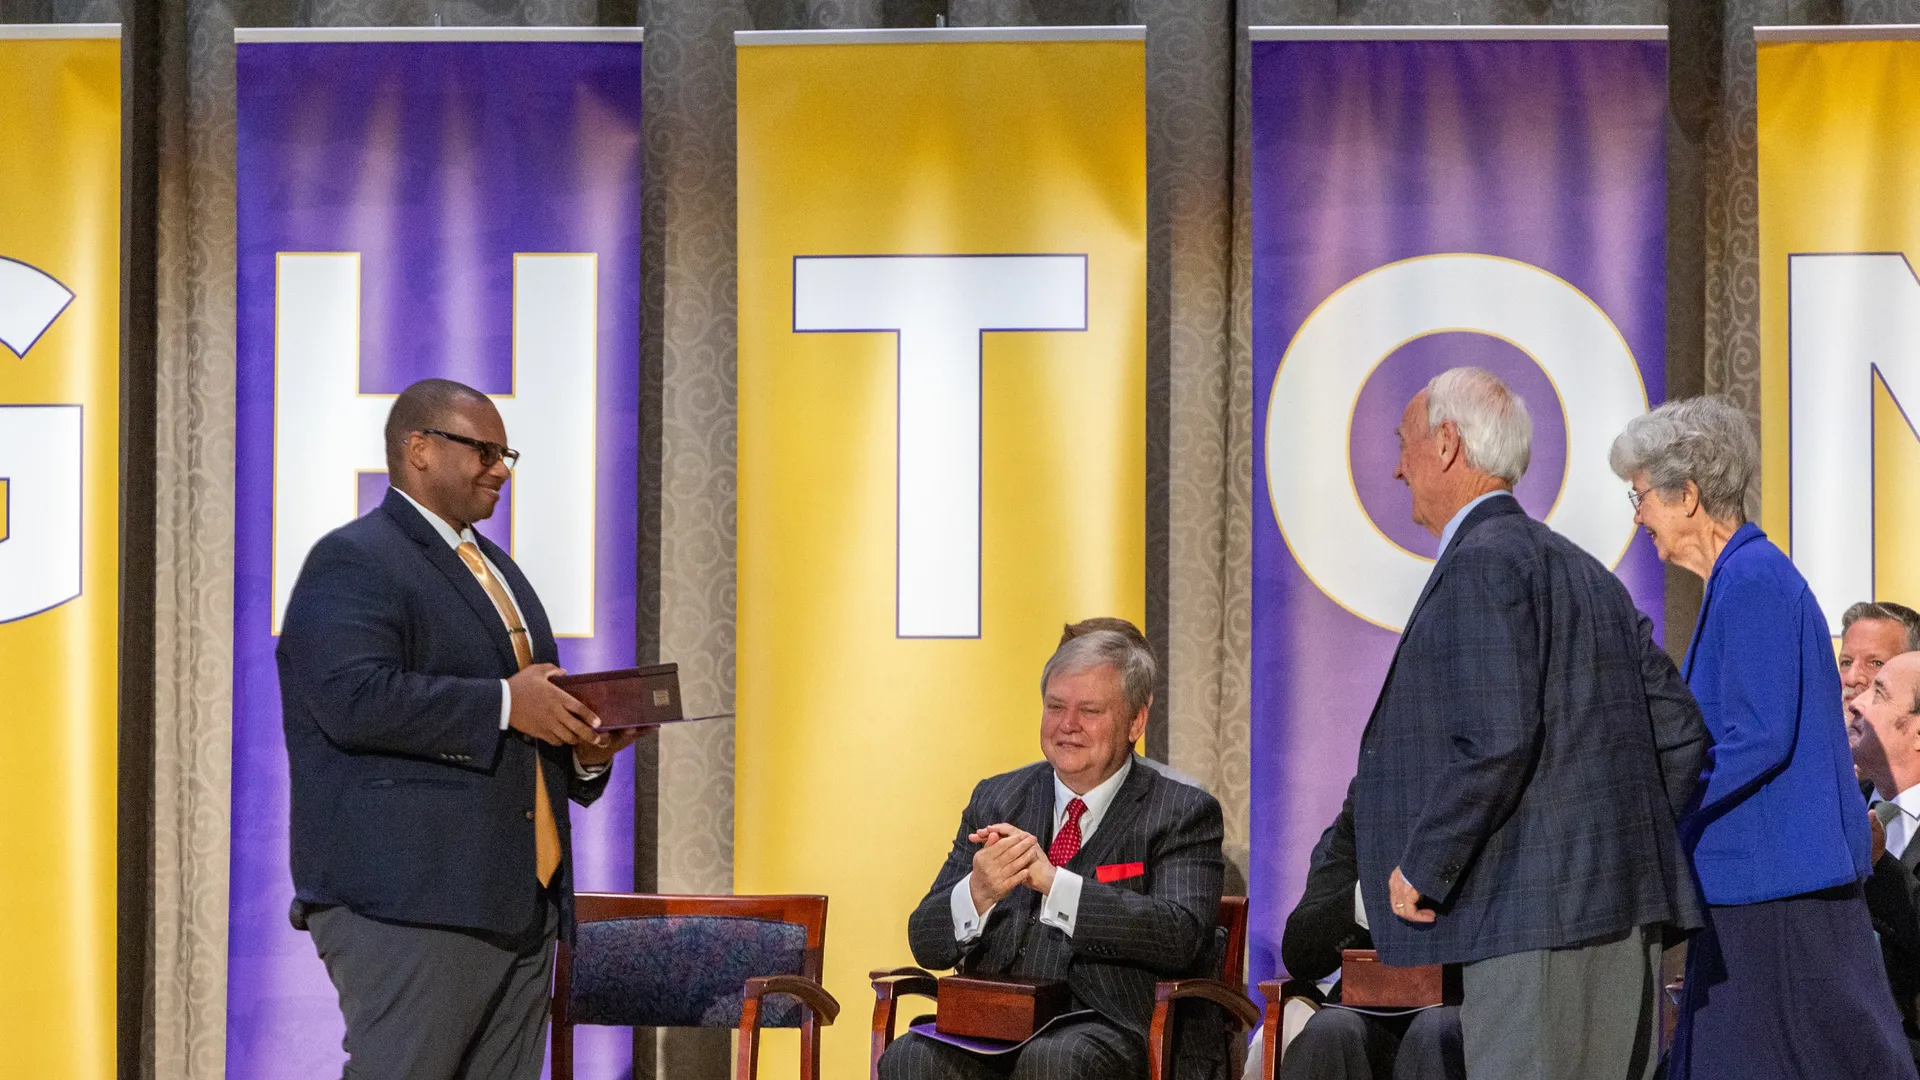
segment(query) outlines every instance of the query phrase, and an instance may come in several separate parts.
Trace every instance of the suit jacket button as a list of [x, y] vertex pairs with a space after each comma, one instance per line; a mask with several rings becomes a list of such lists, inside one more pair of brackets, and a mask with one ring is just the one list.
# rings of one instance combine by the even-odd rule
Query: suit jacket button
[[535, 816], [533, 809], [529, 809], [524, 812], [525, 821], [526, 820], [530, 822], [534, 820]]

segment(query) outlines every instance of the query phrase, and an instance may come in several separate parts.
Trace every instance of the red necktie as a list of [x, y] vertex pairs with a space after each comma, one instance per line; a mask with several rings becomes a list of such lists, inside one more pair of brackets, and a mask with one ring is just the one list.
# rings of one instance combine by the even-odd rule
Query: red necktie
[[1067, 806], [1065, 823], [1053, 840], [1049, 850], [1049, 861], [1056, 867], [1063, 867], [1077, 854], [1083, 841], [1079, 821], [1087, 807], [1079, 797], [1070, 800]]

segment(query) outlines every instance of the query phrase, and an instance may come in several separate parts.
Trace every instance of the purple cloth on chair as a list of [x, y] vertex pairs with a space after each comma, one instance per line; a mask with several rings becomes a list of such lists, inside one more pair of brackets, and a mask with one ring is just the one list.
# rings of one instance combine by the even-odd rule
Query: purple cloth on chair
[[[739, 1024], [745, 979], [755, 976], [804, 974], [807, 930], [803, 925], [746, 917], [701, 915], [625, 918], [579, 923], [572, 953], [570, 1015], [574, 1024], [664, 1027], [730, 1027]], [[771, 995], [762, 1002], [761, 1027], [798, 1027], [801, 1020], [800, 1004], [787, 995]]]
[[936, 1030], [934, 1017], [921, 1018], [909, 1025], [909, 1031], [927, 1038], [983, 1055], [997, 1055], [1012, 1052], [1046, 1031], [1098, 1015], [1093, 1009], [1080, 1009], [1058, 1015], [1034, 1031], [1027, 1039], [1016, 1042], [943, 1033]]

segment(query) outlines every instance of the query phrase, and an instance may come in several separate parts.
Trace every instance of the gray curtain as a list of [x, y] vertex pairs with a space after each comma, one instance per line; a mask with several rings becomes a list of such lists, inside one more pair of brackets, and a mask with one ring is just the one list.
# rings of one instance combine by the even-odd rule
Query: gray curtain
[[[122, 817], [151, 813], [151, 888], [129, 900], [139, 932], [125, 938], [144, 986], [124, 1075], [210, 1080], [223, 1076], [228, 820], [234, 391], [234, 26], [635, 24], [647, 26], [642, 531], [648, 589], [637, 614], [643, 651], [680, 659], [687, 696], [705, 710], [732, 706], [735, 517], [734, 30], [929, 25], [937, 14], [957, 25], [1146, 23], [1149, 73], [1149, 634], [1168, 663], [1148, 746], [1216, 791], [1226, 808], [1228, 851], [1244, 867], [1248, 830], [1248, 690], [1252, 427], [1246, 26], [1284, 23], [1671, 23], [1672, 123], [1669, 141], [1669, 393], [1725, 392], [1750, 410], [1757, 408], [1759, 348], [1753, 25], [1920, 22], [1920, 0], [1686, 0], [1506, 0], [233, 0], [0, 0], [0, 22], [114, 21], [151, 28], [132, 42], [156, 68], [146, 112], [153, 153], [128, 164], [157, 172], [150, 259], [158, 310], [147, 330], [155, 373], [152, 760], [126, 763], [151, 781]], [[655, 880], [662, 891], [728, 891], [732, 875], [732, 731], [725, 724], [690, 726], [659, 741]], [[725, 1044], [699, 1039], [664, 1044], [640, 1064], [641, 1075], [722, 1075]], [[1676, 578], [1668, 619], [1683, 642], [1698, 591]], [[858, 1023], [837, 1025], [828, 1038], [859, 1038]]]

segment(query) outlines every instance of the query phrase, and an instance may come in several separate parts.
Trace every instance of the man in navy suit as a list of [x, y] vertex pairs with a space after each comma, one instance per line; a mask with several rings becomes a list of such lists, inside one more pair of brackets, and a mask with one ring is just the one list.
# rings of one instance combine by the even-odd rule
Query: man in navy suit
[[1401, 421], [1398, 477], [1409, 485], [1414, 520], [1441, 539], [1439, 559], [1411, 614], [1364, 735], [1353, 797], [1361, 888], [1376, 947], [1390, 965], [1463, 964], [1462, 1031], [1468, 1077], [1612, 1080], [1651, 1076], [1656, 1064], [1658, 964], [1663, 932], [1701, 926], [1700, 902], [1678, 842], [1675, 821], [1692, 797], [1709, 740], [1699, 709], [1620, 582], [1596, 559], [1526, 515], [1510, 492], [1529, 462], [1531, 429], [1524, 405], [1502, 382], [1477, 368], [1444, 372], [1412, 399]]
[[492, 513], [514, 461], [500, 415], [484, 394], [458, 383], [431, 378], [408, 387], [393, 404], [384, 432], [391, 488], [380, 508], [322, 538], [309, 553], [290, 596], [277, 653], [291, 778], [291, 853], [295, 927], [309, 930], [338, 992], [347, 1028], [345, 1077], [421, 1080], [535, 1080], [543, 1056], [552, 942], [572, 928], [572, 876], [567, 799], [588, 804], [604, 790], [610, 760], [632, 737], [600, 734], [592, 712], [551, 683], [558, 657], [551, 628], [533, 588], [507, 554], [471, 528]]

